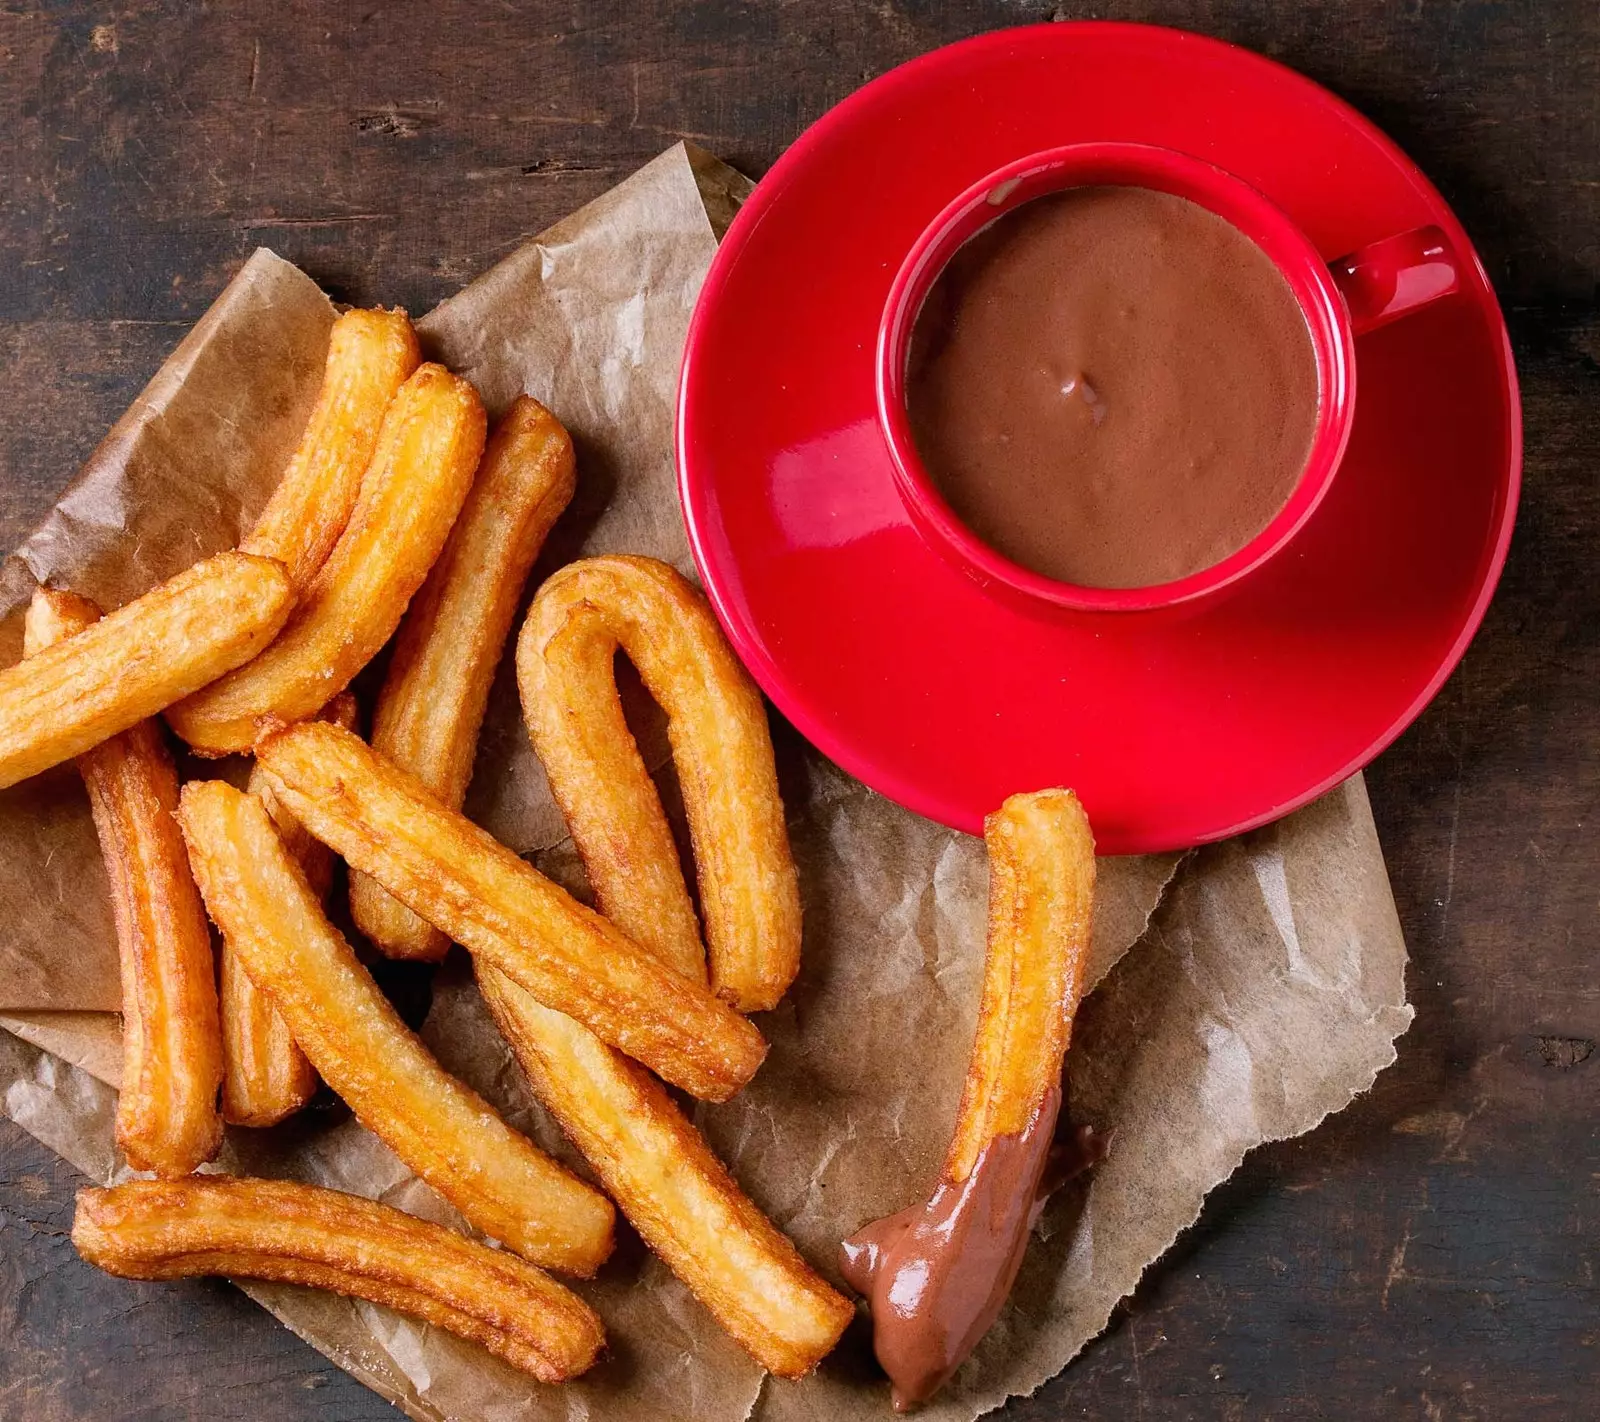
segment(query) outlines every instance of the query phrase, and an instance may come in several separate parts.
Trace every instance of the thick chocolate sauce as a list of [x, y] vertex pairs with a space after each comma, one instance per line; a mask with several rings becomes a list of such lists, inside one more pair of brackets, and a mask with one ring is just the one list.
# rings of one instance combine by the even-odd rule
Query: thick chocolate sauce
[[973, 533], [1018, 563], [1062, 581], [1109, 588], [1152, 585], [1185, 577], [1237, 551], [1265, 527], [1286, 501], [1306, 463], [1318, 406], [1317, 367], [1306, 322], [1288, 285], [1265, 254], [1229, 223], [1184, 198], [1133, 187], [1085, 187], [1036, 199], [997, 220], [960, 249], [937, 280], [916, 322], [907, 371], [907, 403], [915, 444], [935, 484]]
[[890, 1378], [895, 1409], [902, 1412], [934, 1395], [993, 1324], [1015, 1281], [1032, 1228], [1049, 1194], [1102, 1157], [1105, 1141], [1083, 1127], [1055, 1137], [1062, 1095], [1054, 1088], [1023, 1132], [990, 1141], [963, 1182], [942, 1177], [929, 1200], [866, 1226], [841, 1246], [841, 1269], [850, 1285], [870, 1301], [876, 1355]]

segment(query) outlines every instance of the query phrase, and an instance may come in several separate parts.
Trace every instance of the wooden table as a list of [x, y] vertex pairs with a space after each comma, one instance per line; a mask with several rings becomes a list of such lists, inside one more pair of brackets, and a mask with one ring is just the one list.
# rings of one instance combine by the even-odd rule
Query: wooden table
[[[1307, 1138], [1255, 1153], [1079, 1363], [1013, 1417], [1580, 1419], [1600, 1414], [1600, 1130], [1600, 1004], [1595, 817], [1600, 814], [1600, 315], [1600, 9], [1590, 0], [1174, 0], [1058, 8], [1047, 0], [970, 3], [591, 3], [397, 6], [70, 3], [0, 9], [0, 539], [8, 547], [38, 518], [102, 434], [254, 245], [271, 244], [345, 300], [425, 308], [685, 134], [757, 176], [813, 118], [864, 81], [928, 48], [998, 24], [1092, 14], [1190, 26], [1261, 50], [1323, 81], [1384, 126], [1439, 184], [1475, 238], [1507, 308], [1524, 385], [1528, 440], [1526, 495], [1509, 567], [1483, 633], [1433, 708], [1372, 768], [1369, 784], [1410, 949], [1415, 1024], [1371, 1094]], [[94, 1273], [67, 1242], [75, 1173], [9, 1123], [0, 1126], [0, 1416], [9, 1419], [377, 1419], [392, 1411], [224, 1284], [131, 1286]]]

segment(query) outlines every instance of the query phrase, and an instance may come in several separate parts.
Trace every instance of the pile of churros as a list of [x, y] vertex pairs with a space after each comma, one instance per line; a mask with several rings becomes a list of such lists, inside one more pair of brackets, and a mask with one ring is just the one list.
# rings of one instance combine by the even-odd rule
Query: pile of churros
[[[115, 1135], [130, 1169], [154, 1177], [81, 1193], [72, 1237], [83, 1257], [111, 1273], [145, 1280], [207, 1273], [292, 1281], [384, 1304], [470, 1339], [547, 1384], [581, 1375], [604, 1349], [602, 1320], [551, 1272], [588, 1279], [612, 1252], [616, 1207], [758, 1364], [786, 1378], [806, 1374], [835, 1346], [857, 1307], [823, 1278], [741, 1190], [666, 1088], [724, 1102], [751, 1080], [768, 1048], [748, 1015], [775, 1007], [800, 969], [801, 906], [764, 704], [699, 592], [671, 567], [644, 557], [595, 557], [561, 567], [535, 594], [515, 644], [517, 680], [530, 735], [585, 866], [596, 907], [582, 904], [461, 814], [491, 685], [541, 547], [575, 491], [573, 444], [557, 418], [529, 395], [516, 400], [492, 434], [473, 386], [423, 358], [404, 312], [354, 309], [334, 323], [320, 397], [275, 493], [239, 549], [212, 556], [108, 615], [68, 589], [39, 588], [28, 611], [24, 660], [0, 674], [0, 788], [74, 759], [88, 793], [113, 895], [122, 980], [124, 1064]], [[1061, 1064], [1081, 986], [1093, 891], [1093, 838], [1070, 791], [1015, 796], [991, 819], [991, 938], [977, 1045], [945, 1172], [928, 1203], [870, 1227], [844, 1246], [839, 1269], [870, 1301], [878, 1350], [902, 1407], [931, 1395], [970, 1350], [1005, 1301], [1051, 1170]], [[348, 918], [378, 954], [435, 963], [456, 943], [470, 954], [484, 998], [538, 1098], [592, 1167], [584, 1180], [544, 1153], [438, 1062], [397, 1013], [329, 912], [339, 859], [348, 867]], [[304, 1107], [323, 1084], [493, 1245], [334, 1190], [203, 1172], [229, 1127], [272, 1126]], [[698, 883], [691, 893], [657, 789], [626, 724], [613, 673], [620, 650], [666, 713]], [[169, 730], [201, 757], [253, 755], [246, 790], [223, 778], [179, 781]], [[364, 739], [351, 681], [392, 642]]]

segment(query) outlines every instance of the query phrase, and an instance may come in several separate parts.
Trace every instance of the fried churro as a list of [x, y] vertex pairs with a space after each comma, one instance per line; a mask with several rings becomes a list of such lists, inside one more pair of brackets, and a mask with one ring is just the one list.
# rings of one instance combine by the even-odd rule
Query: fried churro
[[321, 723], [306, 722], [270, 732], [255, 748], [277, 796], [312, 833], [481, 960], [499, 968], [541, 1002], [580, 1021], [604, 1041], [649, 1066], [666, 1080], [703, 1099], [726, 1100], [754, 1075], [767, 1049], [756, 1029], [703, 987], [675, 973], [463, 816], [440, 803], [415, 778], [384, 759], [354, 735]]
[[940, 1179], [928, 1201], [868, 1225], [842, 1246], [841, 1266], [850, 1284], [870, 1299], [877, 1357], [890, 1377], [897, 1411], [926, 1400], [946, 1382], [996, 1319], [1017, 1276], [1031, 1229], [1048, 1191], [1046, 1177], [1061, 1100], [1061, 1068], [1078, 1004], [1089, 945], [1095, 871], [1092, 836], [1085, 813], [1070, 790], [1048, 790], [1011, 797], [984, 825], [990, 865], [989, 938], [978, 1026], [953, 1136]]
[[801, 909], [764, 705], [754, 684], [731, 650], [703, 596], [667, 564], [643, 557], [612, 556], [583, 560], [559, 570], [540, 588], [518, 640], [518, 682], [531, 737], [579, 850], [601, 910], [631, 936], [694, 977], [705, 956], [674, 842], [657, 793], [625, 721], [612, 670], [616, 650], [624, 650], [665, 712], [697, 866], [714, 993], [745, 1012], [771, 1009], [799, 969]]
[[[587, 1277], [611, 1251], [613, 1210], [603, 1196], [564, 1170], [506, 1124], [483, 1099], [446, 1072], [401, 1020], [341, 935], [328, 923], [303, 874], [286, 851], [258, 798], [216, 781], [189, 783], [182, 792], [179, 817], [206, 906], [258, 987], [265, 990], [315, 1069], [368, 1128], [477, 1227], [538, 1264]], [[355, 737], [319, 722], [307, 724], [354, 741]]]
[[269, 643], [288, 618], [295, 597], [286, 572], [277, 561], [231, 551], [204, 560], [62, 642], [0, 672], [0, 789], [67, 761], [157, 713], [248, 660]]
[[[222, 1114], [229, 1124], [258, 1127], [276, 1124], [303, 1107], [316, 1092], [317, 1075], [267, 994], [255, 986], [226, 937], [220, 954], [220, 998], [224, 1070], [222, 1088]], [[286, 850], [297, 861], [315, 897], [324, 902], [333, 882], [334, 860], [333, 852], [309, 835], [278, 802], [259, 767], [253, 767], [248, 789], [262, 801]], [[351, 730], [356, 723], [357, 706], [352, 693], [343, 692], [323, 709], [322, 718]]]
[[386, 410], [400, 388], [421, 362], [414, 328], [404, 310], [347, 310], [332, 324], [322, 386], [302, 438], [276, 488], [241, 547], [242, 551], [272, 557], [283, 563], [296, 589], [304, 589], [322, 566], [346, 526], [358, 495], [361, 480], [374, 452]]
[[255, 659], [167, 711], [169, 723], [200, 754], [220, 754], [249, 750], [256, 736], [258, 720], [271, 716], [289, 720], [311, 717], [348, 684], [388, 640], [442, 548], [466, 496], [483, 447], [485, 422], [482, 404], [472, 387], [436, 364], [424, 364], [406, 381], [389, 407], [347, 525], [278, 638]]
[[479, 965], [479, 981], [485, 997], [540, 1100], [576, 1144], [639, 1234], [763, 1368], [789, 1378], [809, 1372], [833, 1346], [855, 1313], [853, 1306], [814, 1272], [791, 1243], [748, 1198], [657, 1080], [569, 1017], [544, 1007], [495, 968]]
[[[489, 441], [470, 495], [444, 550], [406, 616], [373, 717], [371, 746], [419, 778], [446, 807], [459, 810], [466, 796], [488, 696], [525, 581], [553, 524], [571, 499], [575, 478], [571, 439], [557, 419], [537, 401], [525, 395], [515, 401]], [[374, 945], [391, 957], [437, 961], [449, 947], [445, 935], [400, 903], [367, 875], [351, 876], [350, 903], [353, 920]]]
[[[178, 802], [177, 774], [158, 721], [145, 719], [81, 754], [76, 761], [87, 791], [111, 889], [122, 985], [123, 1060], [115, 1126], [116, 1141], [131, 1168], [169, 1176], [185, 1176], [217, 1153], [223, 1132], [216, 1101], [222, 1070], [214, 960], [208, 924], [173, 814]], [[87, 633], [101, 618], [96, 605], [71, 593], [41, 588], [35, 593], [25, 619], [25, 657], [33, 657]]]
[[298, 1183], [212, 1176], [174, 1182], [134, 1181], [109, 1189], [79, 1191], [71, 1239], [84, 1260], [120, 1278], [159, 1280], [208, 1275], [280, 1281], [322, 1289], [386, 1306], [477, 1342], [509, 1363], [553, 1384], [585, 1372], [605, 1342], [601, 1322], [587, 1305], [541, 1270], [519, 1258], [372, 1200]]

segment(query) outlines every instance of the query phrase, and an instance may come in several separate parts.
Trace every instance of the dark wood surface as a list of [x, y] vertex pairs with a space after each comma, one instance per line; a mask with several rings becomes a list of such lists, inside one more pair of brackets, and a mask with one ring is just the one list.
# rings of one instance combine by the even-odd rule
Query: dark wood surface
[[[1600, 8], [1591, 0], [1156, 0], [1081, 8], [1043, 3], [604, 3], [383, 5], [0, 3], [0, 547], [26, 530], [249, 250], [269, 243], [345, 299], [428, 308], [512, 247], [687, 134], [758, 176], [808, 122], [865, 80], [936, 44], [1021, 20], [1107, 16], [1181, 24], [1261, 49], [1322, 81], [1383, 125], [1439, 184], [1475, 237], [1508, 312], [1524, 386], [1528, 442], [1525, 500], [1508, 571], [1482, 634], [1436, 704], [1371, 770], [1369, 784], [1409, 945], [1416, 1022], [1374, 1092], [1307, 1138], [1255, 1152], [1079, 1364], [1010, 1414], [1016, 1417], [1582, 1419], [1600, 1416], [1600, 938], [1600, 822], [1600, 318]], [[223, 1283], [129, 1286], [80, 1263], [66, 1238], [75, 1173], [9, 1123], [0, 1126], [0, 1419], [377, 1419], [393, 1412]]]

